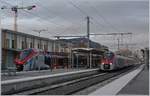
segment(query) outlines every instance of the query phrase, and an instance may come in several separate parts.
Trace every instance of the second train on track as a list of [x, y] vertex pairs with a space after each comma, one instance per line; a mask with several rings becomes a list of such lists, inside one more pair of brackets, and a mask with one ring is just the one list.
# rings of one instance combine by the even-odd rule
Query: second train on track
[[101, 70], [105, 70], [106, 71], [111, 70], [115, 70], [130, 66], [135, 64], [135, 62], [134, 58], [131, 58], [115, 54], [115, 53], [108, 51], [109, 52], [105, 52], [101, 61], [101, 63], [99, 67]]

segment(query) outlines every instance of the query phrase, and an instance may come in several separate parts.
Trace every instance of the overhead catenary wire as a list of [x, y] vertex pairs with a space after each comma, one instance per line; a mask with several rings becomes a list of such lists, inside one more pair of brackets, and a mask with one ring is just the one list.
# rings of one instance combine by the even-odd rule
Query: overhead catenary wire
[[[88, 13], [83, 10], [78, 6], [76, 6], [78, 5], [74, 3], [70, 0], [69, 0], [70, 4], [80, 11], [80, 13], [84, 14], [84, 15], [88, 16], [90, 14], [86, 14]], [[92, 21], [90, 22], [95, 21], [93, 23], [98, 25], [103, 26], [102, 28], [105, 26], [97, 21], [99, 20], [95, 20], [95, 17], [94, 20], [92, 16], [90, 16]], [[102, 19], [106, 22], [110, 25], [112, 24], [110, 24], [109, 23], [104, 17], [98, 14], [99, 13], [96, 9], [95, 7], [91, 7], [95, 10], [99, 17], [104, 18]], [[38, 15], [31, 12], [25, 11], [30, 14], [35, 14], [33, 15], [41, 19], [45, 19], [45, 18], [41, 16], [38, 14]], [[57, 25], [55, 26], [60, 26], [64, 29], [65, 28], [60, 25], [52, 21], [45, 21], [43, 22], [47, 22], [47, 24], [51, 23]], [[47, 13], [49, 11], [46, 7], [42, 5], [41, 6], [46, 8], [44, 9], [47, 9]], [[55, 27], [58, 28], [60, 27]], [[41, 2], [40, 4], [42, 4]], [[97, 28], [99, 28], [98, 26]], [[38, 0], [38, 1], [39, 1], [40, 0]], [[46, 15], [46, 17], [47, 17], [47, 16]], [[66, 31], [66, 30], [65, 29], [65, 31]]]
[[[33, 15], [34, 16], [44, 20], [46, 19], [38, 14], [35, 14], [31, 12], [24, 10], [22, 10], [28, 13]], [[45, 22], [51, 23], [57, 25], [55, 26], [64, 26], [62, 25], [61, 25], [49, 20], [48, 18]], [[3, 4], [4, 3], [12, 6], [14, 6], [9, 3], [5, 1], [5, 3], [3, 0]], [[63, 28], [64, 27], [62, 27], [62, 28]]]
[[[34, 13], [28, 12], [28, 11], [25, 12], [29, 13], [29, 14], [33, 14], [35, 16], [40, 18], [44, 18], [36, 14], [33, 14]], [[52, 22], [51, 23], [54, 23], [55, 25], [57, 25], [56, 23]], [[82, 11], [83, 13], [84, 11]], [[77, 6], [76, 6], [77, 9]], [[74, 6], [75, 6], [75, 5]], [[78, 7], [79, 8], [79, 7]], [[25, 10], [24, 11], [25, 11]], [[81, 11], [81, 10], [80, 10]], [[85, 13], [84, 13], [85, 14]], [[44, 19], [45, 19], [45, 18]], [[47, 22], [47, 21], [46, 22]], [[49, 23], [49, 22], [48, 23]]]
[[[48, 14], [49, 13], [51, 12], [51, 10], [49, 11], [48, 8], [45, 7], [46, 6], [41, 5], [40, 1], [39, 4], [40, 2], [40, 7], [43, 8], [44, 6], [45, 11], [46, 9]], [[66, 29], [66, 27], [63, 28], [65, 28], [63, 32], [70, 31], [69, 29], [70, 29], [69, 25]], [[73, 24], [77, 24], [75, 25], [81, 27], [79, 25], [81, 24], [77, 23], [71, 22]], [[57, 13], [55, 12], [56, 13], [52, 12], [53, 13], [56, 15]], [[68, 20], [63, 17], [63, 18], [64, 19], [68, 21]], [[79, 30], [80, 32], [82, 31], [80, 30]], [[58, 17], [59, 14], [57, 15]], [[59, 16], [60, 17], [61, 17], [63, 16]], [[72, 25], [71, 27], [73, 27]], [[61, 29], [61, 31], [62, 31], [62, 30]]]
[[[41, 24], [44, 24], [42, 23], [41, 22], [42, 21], [43, 22], [43, 20], [40, 20], [41, 19], [46, 19], [38, 15], [28, 11], [24, 10], [23, 11], [35, 17], [38, 17], [39, 18]], [[56, 26], [60, 26], [56, 23], [51, 21], [52, 22], [48, 21], [50, 22], [46, 21], [44, 22], [47, 22], [47, 24], [44, 23], [45, 25], [50, 24], [48, 23], [55, 24]], [[11, 6], [14, 6], [9, 3], [5, 1], [5, 3], [4, 1], [1, 3], [4, 3]], [[59, 28], [61, 27], [57, 27], [55, 28]], [[60, 28], [65, 28], [63, 27], [62, 27]], [[65, 31], [66, 31], [66, 30], [65, 29]]]
[[[70, 0], [69, 1], [69, 3], [73, 6], [80, 11], [80, 13], [84, 14], [82, 15], [90, 16], [93, 20], [93, 21], [102, 26], [102, 24], [98, 22], [99, 21], [94, 19], [96, 18], [94, 18], [90, 15], [88, 14], [82, 9], [78, 6], [76, 6], [78, 5], [74, 3]], [[95, 9], [97, 14], [98, 14], [99, 18], [102, 18], [106, 24], [110, 26], [114, 31], [120, 32], [121, 31], [109, 22], [108, 21], [106, 18], [99, 14], [97, 13], [99, 13], [95, 7], [92, 9]], [[123, 35], [121, 35], [122, 37], [120, 38], [123, 38]], [[122, 40], [124, 39], [120, 40], [123, 42]]]
[[[98, 14], [96, 15], [103, 19], [103, 21], [107, 24], [113, 29], [116, 31], [120, 32], [120, 30], [113, 25], [101, 14], [100, 13], [94, 6], [89, 6], [97, 12], [94, 13]], [[90, 5], [92, 5], [88, 3], [90, 2], [86, 2]]]
[[[39, 2], [35, 4], [39, 5], [44, 9], [48, 11], [47, 12], [56, 16], [61, 17], [59, 18], [66, 20], [64, 21], [68, 21], [72, 23], [73, 24], [75, 23], [70, 21], [71, 20], [66, 19], [66, 17], [62, 15], [58, 14], [58, 13], [51, 10], [50, 10], [45, 6], [38, 0], [37, 2]], [[40, 4], [38, 4], [38, 3], [39, 3]]]
[[88, 14], [75, 4], [70, 0], [68, 0], [68, 3], [72, 5], [72, 6], [80, 11], [80, 13], [81, 13], [86, 16], [90, 16]]
[[88, 16], [90, 17], [92, 21], [94, 21], [93, 24], [95, 22], [96, 23], [100, 26], [103, 26], [104, 28], [104, 25], [100, 23], [98, 19], [96, 19], [96, 21], [94, 17], [90, 15], [78, 6], [77, 4], [73, 3], [73, 1], [72, 0], [68, 0], [68, 3], [72, 5], [72, 6], [78, 10], [79, 10], [79, 12], [83, 14], [85, 17]]
[[[65, 30], [64, 27], [61, 27], [62, 29], [62, 30], [58, 32], [62, 32], [62, 33], [70, 30], [67, 30], [67, 27]], [[34, 16], [35, 16], [37, 15], [30, 13], [32, 12], [25, 11], [28, 13]], [[48, 23], [43, 25], [46, 25], [50, 23], [54, 24], [51, 22], [44, 21]], [[55, 28], [59, 28], [60, 30], [60, 27], [57, 27]], [[44, 22], [42, 20], [39, 21]], [[57, 32], [56, 30], [55, 32]]]
[[[10, 7], [13, 7], [13, 5], [5, 1], [2, 1], [2, 3], [9, 5]], [[28, 30], [34, 30], [28, 27], [26, 29], [28, 29]], [[28, 11], [24, 10], [24, 11], [28, 12]], [[30, 12], [29, 12], [30, 13]]]
[[[34, 2], [42, 8], [45, 9], [47, 13], [53, 14], [53, 15], [61, 18], [61, 19], [70, 23], [73, 25], [75, 25], [75, 23], [77, 27], [78, 26], [81, 24], [74, 22], [72, 22], [64, 17], [63, 15], [58, 14], [58, 13], [51, 10], [50, 10], [45, 6], [38, 0], [37, 2]], [[65, 31], [67, 31], [67, 29], [69, 29], [69, 27], [67, 28], [66, 29]], [[47, 14], [47, 15], [51, 16], [48, 14]], [[65, 27], [64, 26], [64, 28], [65, 28]]]
[[[115, 31], [120, 32], [120, 29], [119, 29], [109, 22], [106, 18], [107, 17], [105, 17], [101, 14], [100, 13], [94, 6], [89, 6], [93, 9], [94, 9], [96, 14], [101, 18], [102, 18], [104, 22], [108, 25]], [[127, 45], [127, 41], [126, 39], [126, 43]], [[90, 5], [92, 4], [89, 4], [89, 1], [88, 4]], [[123, 38], [122, 36], [121, 38]], [[132, 34], [131, 35], [132, 37]], [[123, 44], [123, 41], [122, 42]], [[128, 41], [128, 43], [129, 43], [129, 42]]]
[[[93, 6], [88, 6], [93, 9], [99, 18], [103, 19], [103, 20], [109, 27], [110, 28], [111, 27], [114, 31], [121, 32], [120, 29], [119, 29], [115, 26], [110, 23], [105, 17], [101, 15], [99, 11]], [[70, 4], [80, 11], [83, 15], [90, 16], [91, 18], [92, 20], [93, 18], [93, 21], [101, 26], [106, 27], [98, 21], [101, 19], [96, 19], [95, 21], [95, 17], [94, 19], [91, 15], [87, 14], [87, 12], [86, 12], [78, 6], [76, 6], [78, 5], [72, 2], [74, 1], [68, 0]], [[89, 2], [85, 2], [88, 3], [89, 5]], [[90, 5], [91, 5], [91, 4], [90, 3]]]
[[[36, 4], [40, 6], [40, 8], [42, 8], [46, 10], [46, 14], [43, 15], [49, 15], [47, 16], [51, 18], [49, 14], [48, 13], [55, 15], [55, 17], [60, 17], [66, 21], [68, 21], [65, 17], [63, 16], [61, 16], [55, 12], [51, 10], [50, 10], [46, 7], [38, 0], [39, 1], [33, 2]], [[69, 31], [69, 25], [66, 29], [66, 26], [63, 27], [64, 31], [63, 32]], [[76, 24], [76, 26], [77, 26], [81, 25], [78, 23], [70, 22], [70, 20], [69, 23]], [[33, 0], [33, 1], [34, 1], [35, 0]], [[59, 25], [60, 25], [60, 24], [59, 23]], [[73, 27], [73, 26], [72, 25], [72, 27]], [[62, 30], [61, 29], [61, 31], [62, 31]]]

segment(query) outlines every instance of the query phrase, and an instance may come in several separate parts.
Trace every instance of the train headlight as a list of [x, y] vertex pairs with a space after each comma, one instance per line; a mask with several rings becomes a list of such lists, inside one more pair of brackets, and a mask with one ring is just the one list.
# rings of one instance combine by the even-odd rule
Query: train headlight
[[104, 62], [101, 63], [104, 64]]
[[112, 63], [109, 64], [112, 65]]

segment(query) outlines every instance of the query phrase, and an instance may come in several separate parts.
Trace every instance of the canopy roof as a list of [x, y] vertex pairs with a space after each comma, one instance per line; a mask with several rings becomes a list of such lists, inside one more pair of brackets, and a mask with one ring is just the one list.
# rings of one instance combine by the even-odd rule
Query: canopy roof
[[90, 53], [91, 52], [93, 54], [102, 54], [107, 50], [102, 49], [88, 48], [73, 48], [72, 50], [73, 52], [84, 53]]

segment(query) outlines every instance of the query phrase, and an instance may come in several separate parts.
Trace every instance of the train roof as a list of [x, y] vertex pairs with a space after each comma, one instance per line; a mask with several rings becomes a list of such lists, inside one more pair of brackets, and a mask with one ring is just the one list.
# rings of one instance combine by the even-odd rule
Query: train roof
[[120, 58], [132, 59], [134, 58], [123, 56], [119, 55], [115, 55]]

